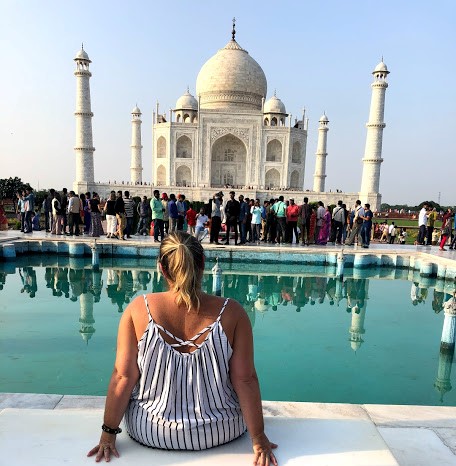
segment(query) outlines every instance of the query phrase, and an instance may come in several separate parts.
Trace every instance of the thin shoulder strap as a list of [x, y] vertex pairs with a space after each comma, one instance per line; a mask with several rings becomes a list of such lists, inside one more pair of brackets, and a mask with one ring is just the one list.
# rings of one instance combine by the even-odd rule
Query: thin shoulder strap
[[149, 306], [146, 293], [142, 296], [144, 297], [145, 305], [147, 310], [149, 323], [152, 321], [153, 321], [152, 315], [151, 315]]

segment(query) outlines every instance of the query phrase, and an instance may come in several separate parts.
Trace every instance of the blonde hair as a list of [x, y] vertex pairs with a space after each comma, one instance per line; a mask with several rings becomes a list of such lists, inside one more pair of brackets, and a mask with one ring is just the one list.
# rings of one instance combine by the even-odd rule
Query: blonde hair
[[201, 288], [201, 282], [202, 272], [204, 268], [204, 251], [202, 245], [193, 236], [181, 231], [177, 231], [172, 233], [164, 239], [160, 246], [159, 259], [163, 272], [170, 283], [171, 290], [177, 293], [176, 302], [177, 305], [185, 304], [188, 310], [193, 307], [199, 310], [200, 304], [198, 293]]

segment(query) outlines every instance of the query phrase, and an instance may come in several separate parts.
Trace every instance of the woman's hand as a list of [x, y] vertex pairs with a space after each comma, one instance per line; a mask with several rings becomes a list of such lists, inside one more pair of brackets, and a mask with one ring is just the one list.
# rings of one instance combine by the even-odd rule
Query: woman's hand
[[269, 466], [271, 465], [278, 466], [277, 460], [272, 450], [273, 449], [277, 448], [278, 445], [270, 442], [266, 435], [263, 433], [252, 438], [252, 441], [254, 453], [254, 457], [253, 466]]
[[92, 456], [96, 454], [95, 462], [100, 462], [104, 458], [106, 462], [109, 462], [111, 458], [111, 454], [118, 458], [119, 454], [115, 446], [116, 439], [116, 435], [103, 432], [100, 438], [99, 444], [89, 451], [87, 455], [88, 457]]

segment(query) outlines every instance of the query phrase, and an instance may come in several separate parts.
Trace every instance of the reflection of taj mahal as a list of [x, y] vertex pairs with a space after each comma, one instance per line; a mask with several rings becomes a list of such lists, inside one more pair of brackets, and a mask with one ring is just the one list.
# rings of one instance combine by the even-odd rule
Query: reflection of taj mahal
[[[158, 103], [153, 116], [153, 147], [152, 186], [158, 186], [169, 191], [176, 187], [186, 187], [185, 191], [191, 199], [205, 199], [213, 194], [215, 188], [233, 186], [253, 197], [268, 198], [284, 190], [295, 192], [298, 199], [304, 190], [308, 125], [304, 113], [297, 118], [287, 113], [285, 105], [275, 94], [267, 100], [267, 80], [262, 68], [236, 40], [233, 26], [232, 39], [202, 66], [196, 81], [196, 98], [188, 90], [177, 101], [175, 107], [168, 115], [159, 113]], [[379, 186], [382, 142], [384, 103], [388, 70], [382, 61], [375, 69], [365, 155], [363, 161], [363, 175], [360, 192], [343, 194], [347, 203], [359, 198], [377, 208], [380, 202]], [[118, 187], [107, 183], [94, 183], [90, 95], [89, 80], [89, 56], [82, 50], [76, 55], [77, 99], [77, 144], [75, 148], [77, 163], [75, 190], [79, 191], [95, 189], [102, 194]], [[319, 121], [319, 131], [313, 189], [306, 194], [312, 200], [322, 200], [329, 203], [340, 197], [340, 193], [325, 193], [328, 119], [324, 114]], [[142, 185], [141, 134], [141, 112], [136, 106], [132, 112], [132, 140], [129, 190], [134, 194], [147, 194], [154, 188]]]

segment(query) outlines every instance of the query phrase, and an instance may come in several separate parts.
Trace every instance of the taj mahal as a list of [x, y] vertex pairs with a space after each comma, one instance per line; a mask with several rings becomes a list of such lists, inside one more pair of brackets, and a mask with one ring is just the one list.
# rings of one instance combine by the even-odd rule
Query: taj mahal
[[306, 195], [311, 202], [322, 200], [325, 204], [335, 204], [339, 198], [351, 206], [358, 197], [363, 202], [369, 202], [374, 210], [380, 208], [381, 198], [379, 191], [384, 121], [384, 107], [388, 70], [382, 59], [373, 72], [372, 92], [360, 191], [355, 193], [325, 192], [327, 145], [329, 119], [324, 113], [319, 122], [313, 190], [304, 189], [307, 149], [308, 123], [304, 110], [298, 119], [287, 113], [285, 105], [275, 93], [267, 99], [267, 79], [261, 67], [236, 40], [233, 21], [232, 39], [202, 66], [197, 77], [195, 97], [187, 90], [177, 101], [174, 109], [161, 115], [158, 104], [153, 113], [153, 145], [151, 182], [143, 182], [141, 131], [141, 112], [137, 105], [132, 111], [132, 131], [130, 177], [129, 182], [95, 182], [91, 100], [90, 95], [90, 59], [83, 47], [75, 56], [77, 85], [76, 100], [76, 178], [73, 185], [75, 192], [96, 191], [104, 196], [112, 190], [129, 190], [133, 196], [151, 195], [154, 188], [169, 192], [184, 192], [188, 199], [205, 201], [220, 189], [231, 188], [251, 198], [268, 199], [282, 194], [300, 201]]

